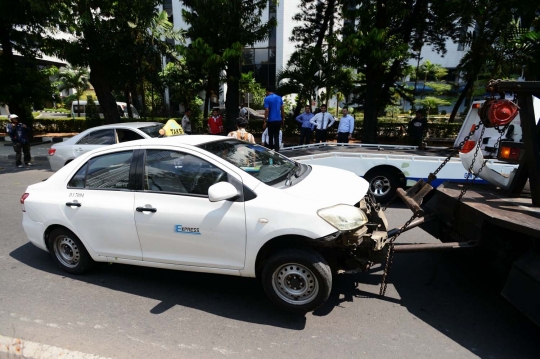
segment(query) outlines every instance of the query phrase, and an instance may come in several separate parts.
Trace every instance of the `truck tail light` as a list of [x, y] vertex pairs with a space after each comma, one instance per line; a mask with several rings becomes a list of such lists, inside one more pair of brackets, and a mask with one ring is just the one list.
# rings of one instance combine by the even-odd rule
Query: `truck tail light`
[[56, 151], [56, 149], [54, 148], [50, 148], [48, 151], [49, 156], [54, 156], [54, 155]]
[[499, 150], [498, 157], [499, 160], [504, 160], [508, 162], [513, 162], [518, 163], [520, 160], [524, 152], [523, 143], [516, 143], [512, 142], [510, 143], [502, 143]]
[[29, 193], [24, 193], [21, 198], [20, 201], [20, 202], [22, 209], [23, 212], [26, 212], [24, 203], [27, 198], [29, 197]]

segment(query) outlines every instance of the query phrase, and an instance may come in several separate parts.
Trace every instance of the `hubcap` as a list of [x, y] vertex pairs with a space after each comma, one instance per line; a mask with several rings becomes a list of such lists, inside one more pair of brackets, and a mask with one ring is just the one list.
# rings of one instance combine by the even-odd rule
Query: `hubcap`
[[54, 241], [53, 248], [56, 256], [59, 261], [65, 266], [69, 268], [75, 268], [79, 264], [80, 258], [80, 252], [78, 247], [76, 243], [70, 238], [66, 236], [58, 236]]
[[383, 196], [390, 192], [391, 186], [390, 181], [387, 177], [383, 176], [378, 176], [374, 178], [373, 178], [370, 183], [370, 189], [372, 193], [376, 196]]
[[289, 263], [281, 266], [275, 270], [272, 276], [272, 284], [276, 293], [281, 299], [290, 304], [297, 305], [305, 304], [310, 302], [317, 296], [319, 289], [318, 281], [314, 274], [306, 267], [302, 265], [293, 263]]

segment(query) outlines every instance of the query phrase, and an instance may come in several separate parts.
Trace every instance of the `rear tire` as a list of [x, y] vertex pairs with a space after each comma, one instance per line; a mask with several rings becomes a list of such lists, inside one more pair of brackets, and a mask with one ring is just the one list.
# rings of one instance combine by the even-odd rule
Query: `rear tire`
[[332, 275], [330, 267], [324, 258], [314, 250], [306, 248], [299, 248], [297, 249], [288, 249], [278, 252], [270, 257], [265, 264], [262, 273], [262, 281], [264, 289], [269, 298], [279, 306], [290, 311], [298, 313], [304, 313], [315, 310], [324, 304], [327, 300], [330, 294], [332, 286]]
[[68, 230], [64, 228], [55, 228], [50, 234], [48, 240], [48, 248], [54, 260], [60, 268], [69, 273], [74, 274], [82, 274], [88, 271], [93, 266], [94, 262], [86, 249], [78, 237]]
[[394, 197], [399, 186], [399, 178], [397, 174], [393, 171], [389, 169], [385, 168], [375, 169], [371, 171], [366, 174], [365, 179], [369, 184], [369, 189], [379, 203], [386, 203]]

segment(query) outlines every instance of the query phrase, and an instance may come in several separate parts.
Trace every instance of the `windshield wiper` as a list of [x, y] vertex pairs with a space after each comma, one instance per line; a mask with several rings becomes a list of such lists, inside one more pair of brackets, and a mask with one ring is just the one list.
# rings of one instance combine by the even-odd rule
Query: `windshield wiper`
[[293, 174], [297, 179], [299, 177], [299, 173], [301, 168], [299, 163], [295, 162], [294, 161], [295, 166], [287, 175], [286, 182], [285, 180], [285, 184], [286, 186], [288, 181], [290, 187], [291, 185], [292, 187], [292, 178]]

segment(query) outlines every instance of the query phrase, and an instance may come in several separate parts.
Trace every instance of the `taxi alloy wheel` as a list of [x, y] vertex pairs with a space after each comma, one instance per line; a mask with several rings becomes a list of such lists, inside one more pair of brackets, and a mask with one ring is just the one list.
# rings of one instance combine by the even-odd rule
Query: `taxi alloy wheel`
[[48, 248], [54, 260], [59, 266], [60, 268], [69, 273], [76, 274], [82, 274], [91, 268], [93, 261], [81, 241], [70, 231], [64, 228], [56, 228], [50, 233], [48, 243]]
[[291, 248], [279, 252], [271, 256], [267, 261], [262, 272], [262, 281], [265, 291], [271, 300], [280, 306], [290, 311], [301, 313], [312, 311], [323, 305], [329, 297], [332, 285], [332, 274], [329, 266], [324, 258], [317, 252], [309, 248]]

